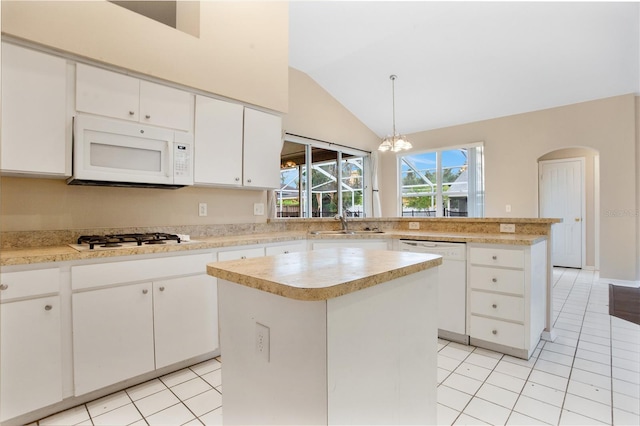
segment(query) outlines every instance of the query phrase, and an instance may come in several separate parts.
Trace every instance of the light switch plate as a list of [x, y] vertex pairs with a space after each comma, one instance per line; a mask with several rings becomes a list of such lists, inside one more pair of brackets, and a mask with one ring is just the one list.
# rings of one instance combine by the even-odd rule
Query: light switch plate
[[264, 215], [264, 203], [254, 203], [254, 215], [258, 216], [263, 215]]
[[418, 222], [409, 222], [409, 229], [412, 230], [419, 230], [420, 228], [420, 223]]

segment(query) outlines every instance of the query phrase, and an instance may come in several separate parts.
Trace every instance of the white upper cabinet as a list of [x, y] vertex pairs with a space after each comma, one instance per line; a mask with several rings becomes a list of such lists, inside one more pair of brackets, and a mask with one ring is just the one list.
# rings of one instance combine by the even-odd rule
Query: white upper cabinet
[[243, 106], [202, 96], [196, 96], [194, 147], [194, 184], [214, 184], [236, 186], [242, 186], [242, 172]]
[[82, 64], [76, 64], [76, 110], [82, 112], [121, 119], [186, 131], [191, 131], [193, 126], [193, 97], [191, 93], [106, 70]]
[[71, 175], [71, 120], [67, 118], [67, 64], [65, 59], [2, 42], [2, 88], [1, 169], [4, 174], [58, 176], [62, 177]]
[[281, 130], [282, 126], [280, 117], [231, 103], [202, 96], [196, 96], [195, 127], [195, 183], [202, 185], [246, 187], [259, 189], [276, 188], [280, 185], [280, 154], [282, 146]]
[[282, 147], [282, 124], [281, 117], [276, 116], [252, 109], [245, 108], [244, 119], [244, 147], [243, 178], [245, 186], [259, 188], [277, 188], [280, 184], [280, 158]]

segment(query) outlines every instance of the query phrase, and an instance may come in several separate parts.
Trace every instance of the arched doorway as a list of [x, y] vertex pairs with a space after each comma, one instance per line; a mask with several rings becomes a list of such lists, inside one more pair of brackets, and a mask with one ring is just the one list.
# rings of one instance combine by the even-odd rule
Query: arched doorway
[[591, 269], [599, 269], [598, 239], [599, 230], [599, 152], [590, 148], [576, 147], [552, 151], [538, 158], [539, 172], [539, 217], [561, 217], [563, 222], [552, 227], [553, 236], [552, 261], [554, 266], [560, 266]]

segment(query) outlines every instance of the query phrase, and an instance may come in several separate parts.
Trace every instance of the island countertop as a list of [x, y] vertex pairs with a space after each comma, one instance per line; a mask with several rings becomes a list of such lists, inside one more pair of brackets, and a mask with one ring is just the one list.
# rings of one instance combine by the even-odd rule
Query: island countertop
[[442, 265], [442, 257], [437, 255], [379, 250], [367, 250], [355, 248], [334, 248], [303, 252], [299, 252], [270, 256], [211, 263], [207, 265], [207, 273], [215, 277], [260, 290], [292, 299], [311, 301], [325, 300], [337, 297], [437, 266]]

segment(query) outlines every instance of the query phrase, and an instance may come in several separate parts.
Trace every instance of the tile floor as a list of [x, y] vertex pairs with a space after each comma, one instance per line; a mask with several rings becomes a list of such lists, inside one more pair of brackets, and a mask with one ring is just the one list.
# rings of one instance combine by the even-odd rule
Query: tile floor
[[[608, 315], [608, 285], [597, 283], [597, 273], [570, 269], [554, 268], [554, 320], [558, 338], [553, 342], [541, 341], [532, 358], [527, 361], [475, 347], [439, 340], [438, 369], [438, 423], [444, 425], [483, 424], [535, 425], [539, 424], [566, 425], [604, 424], [609, 425], [640, 425], [640, 326]], [[222, 401], [221, 364], [218, 359], [213, 359], [40, 420], [37, 425], [213, 425], [222, 423]]]

